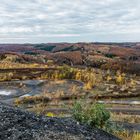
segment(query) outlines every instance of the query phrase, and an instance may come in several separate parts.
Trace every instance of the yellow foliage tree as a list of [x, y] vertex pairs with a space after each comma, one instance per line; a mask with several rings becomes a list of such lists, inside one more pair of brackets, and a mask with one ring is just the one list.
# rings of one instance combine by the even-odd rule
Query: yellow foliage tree
[[84, 89], [89, 90], [93, 88], [93, 85], [90, 81], [86, 83], [84, 87]]
[[136, 81], [134, 79], [130, 79], [130, 85], [131, 87], [135, 87], [136, 85]]
[[108, 82], [112, 80], [112, 77], [108, 75], [107, 78], [107, 80]]
[[76, 80], [81, 80], [82, 79], [82, 75], [80, 71], [79, 70], [76, 74]]

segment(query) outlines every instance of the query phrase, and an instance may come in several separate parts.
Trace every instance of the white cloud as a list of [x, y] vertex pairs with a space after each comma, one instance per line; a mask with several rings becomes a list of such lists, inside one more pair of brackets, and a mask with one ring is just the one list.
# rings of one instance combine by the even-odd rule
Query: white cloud
[[33, 30], [29, 27], [16, 27], [12, 28], [8, 27], [2, 27], [4, 28], [0, 28], [0, 33], [20, 33], [33, 32]]
[[[6, 41], [10, 38], [22, 38], [26, 39], [31, 42], [35, 42], [37, 37], [42, 37], [44, 40], [41, 39], [41, 41], [49, 42], [50, 38], [55, 41], [59, 41], [59, 37], [63, 38], [64, 36], [64, 41], [75, 41], [76, 38], [78, 42], [84, 38], [88, 40], [95, 41], [106, 39], [101, 35], [105, 35], [114, 34], [110, 38], [111, 41], [115, 40], [115, 36], [119, 36], [117, 35], [120, 34], [120, 39], [122, 38], [121, 34], [129, 36], [128, 41], [133, 32], [132, 39], [137, 36], [140, 36], [140, 1], [138, 0], [122, 0], [73, 0], [69, 1], [63, 0], [26, 0], [22, 1], [16, 0], [1, 0], [0, 7], [0, 32], [1, 42]], [[50, 37], [47, 40], [43, 38]], [[127, 38], [125, 37], [125, 38], [127, 42]]]

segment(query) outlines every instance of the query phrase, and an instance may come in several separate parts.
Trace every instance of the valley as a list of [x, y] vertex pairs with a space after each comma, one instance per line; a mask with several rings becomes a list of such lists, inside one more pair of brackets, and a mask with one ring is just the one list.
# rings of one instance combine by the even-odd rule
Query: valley
[[87, 103], [85, 105], [98, 104], [103, 104], [111, 114], [110, 121], [118, 125], [125, 132], [114, 134], [120, 138], [127, 139], [133, 137], [133, 134], [140, 132], [140, 77], [139, 73], [140, 63], [140, 52], [138, 44], [119, 44], [81, 43], [72, 44], [68, 43], [61, 43], [59, 44], [46, 44], [6, 45], [0, 45], [1, 54], [0, 55], [0, 102], [8, 106], [20, 108], [36, 114], [56, 118], [71, 118], [74, 104], [78, 101]]

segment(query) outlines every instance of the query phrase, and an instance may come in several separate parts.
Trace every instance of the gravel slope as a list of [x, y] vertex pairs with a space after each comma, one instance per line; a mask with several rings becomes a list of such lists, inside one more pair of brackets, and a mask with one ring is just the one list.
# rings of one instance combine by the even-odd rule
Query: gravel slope
[[40, 116], [38, 116], [32, 113], [16, 108], [7, 105], [2, 103], [0, 103], [0, 140], [117, 140], [119, 139], [103, 131], [96, 129], [97, 128], [92, 129], [82, 125], [80, 125], [75, 121], [69, 118], [61, 119], [63, 118], [52, 118]]

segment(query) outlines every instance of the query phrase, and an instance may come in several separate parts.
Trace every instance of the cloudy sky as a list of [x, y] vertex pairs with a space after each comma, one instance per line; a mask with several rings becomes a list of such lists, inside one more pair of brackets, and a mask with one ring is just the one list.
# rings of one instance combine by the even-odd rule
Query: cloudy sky
[[0, 0], [0, 43], [29, 43], [62, 42], [96, 42], [94, 41], [103, 42], [117, 42], [140, 41], [140, 0]]

